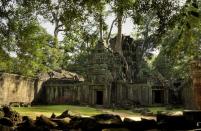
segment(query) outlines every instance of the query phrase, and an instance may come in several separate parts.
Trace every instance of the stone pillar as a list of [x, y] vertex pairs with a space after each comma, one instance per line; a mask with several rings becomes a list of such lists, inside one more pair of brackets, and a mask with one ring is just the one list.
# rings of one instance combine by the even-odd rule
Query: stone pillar
[[168, 87], [164, 86], [166, 87], [162, 87], [164, 88], [164, 104], [167, 105], [169, 104], [169, 92]]
[[192, 82], [193, 98], [193, 102], [195, 109], [201, 110], [201, 60], [195, 60], [191, 62], [191, 70]]

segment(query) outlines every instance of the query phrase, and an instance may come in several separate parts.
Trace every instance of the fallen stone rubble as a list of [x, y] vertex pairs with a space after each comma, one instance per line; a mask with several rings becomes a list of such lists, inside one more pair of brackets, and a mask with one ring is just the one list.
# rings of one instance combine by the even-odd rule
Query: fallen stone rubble
[[156, 115], [157, 120], [142, 119], [139, 121], [135, 121], [131, 119], [127, 118], [121, 119], [119, 115], [105, 114], [101, 114], [89, 117], [72, 116], [68, 112], [68, 110], [64, 111], [61, 115], [57, 116], [54, 114], [49, 118], [43, 115], [37, 117], [35, 121], [27, 116], [20, 116], [20, 114], [14, 111], [8, 107], [3, 107], [0, 111], [0, 131], [115, 131], [148, 131], [152, 130], [156, 131], [165, 130], [181, 130], [183, 131], [188, 130], [192, 130], [201, 128], [201, 111], [184, 111], [182, 115], [173, 115], [165, 113], [160, 113]]

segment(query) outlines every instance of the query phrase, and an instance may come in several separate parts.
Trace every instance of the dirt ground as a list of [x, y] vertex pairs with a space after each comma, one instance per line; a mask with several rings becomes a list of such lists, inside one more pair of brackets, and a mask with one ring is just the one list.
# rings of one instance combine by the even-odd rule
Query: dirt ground
[[145, 116], [138, 114], [134, 115], [126, 114], [128, 113], [119, 112], [104, 110], [102, 111], [109, 114], [119, 115], [122, 119], [123, 121], [124, 118], [128, 118], [138, 121], [142, 120], [140, 119], [143, 118], [148, 119], [152, 119], [156, 120], [156, 117], [154, 116]]

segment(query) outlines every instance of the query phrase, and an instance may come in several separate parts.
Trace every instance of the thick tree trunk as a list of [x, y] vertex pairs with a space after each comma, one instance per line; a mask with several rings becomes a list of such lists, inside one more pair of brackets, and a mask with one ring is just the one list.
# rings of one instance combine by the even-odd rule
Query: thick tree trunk
[[103, 23], [102, 18], [102, 14], [100, 14], [99, 22], [100, 26], [99, 24], [100, 36], [100, 41], [103, 41], [103, 31], [102, 33], [103, 25], [102, 21]]
[[54, 47], [57, 48], [58, 48], [58, 40], [59, 26], [59, 21], [57, 20], [55, 20], [55, 24], [54, 35]]
[[126, 78], [128, 81], [128, 73], [129, 75], [128, 70], [128, 64], [125, 57], [124, 58], [122, 47], [122, 26], [123, 14], [123, 10], [119, 10], [121, 11], [117, 12], [117, 22], [118, 26], [117, 24], [118, 28], [118, 31], [116, 39], [115, 50], [115, 51], [119, 53], [122, 59], [124, 64], [125, 71], [124, 73], [126, 74]]
[[122, 56], [123, 56], [122, 47], [122, 25], [123, 11], [119, 11], [121, 12], [117, 12], [117, 22], [118, 26], [117, 24], [118, 28], [118, 31], [116, 39], [115, 50], [117, 52]]
[[110, 28], [106, 41], [107, 45], [109, 45], [109, 41], [113, 27], [114, 23], [116, 22], [117, 18], [114, 20], [113, 21]]

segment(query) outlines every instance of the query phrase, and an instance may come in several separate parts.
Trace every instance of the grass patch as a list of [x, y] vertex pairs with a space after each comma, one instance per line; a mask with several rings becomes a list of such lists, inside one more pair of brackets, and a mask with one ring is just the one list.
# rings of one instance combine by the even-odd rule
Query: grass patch
[[43, 114], [44, 115], [50, 117], [52, 113], [56, 113], [54, 114], [59, 115], [66, 110], [69, 110], [72, 114], [79, 115], [84, 115], [89, 116], [104, 113], [100, 110], [95, 108], [79, 106], [65, 105], [39, 105], [41, 106], [25, 107], [14, 107], [12, 108], [21, 114], [21, 115], [25, 116], [25, 115], [35, 119], [36, 116], [39, 116]]
[[[64, 105], [38, 105], [40, 106], [26, 107], [13, 107], [13, 109], [20, 113], [23, 116], [28, 116], [34, 119], [36, 118], [36, 116], [44, 115], [48, 117], [50, 117], [52, 113], [56, 113], [54, 114], [59, 115], [66, 110], [68, 110], [74, 115], [90, 116], [98, 114], [106, 113], [110, 113], [117, 114], [124, 117], [131, 116], [140, 116], [140, 113], [135, 113], [130, 110], [119, 110], [115, 109], [114, 111], [111, 109], [95, 108], [84, 106], [65, 105]], [[154, 113], [155, 114], [157, 114], [158, 111], [169, 111], [171, 112], [180, 111], [184, 110], [182, 108], [178, 108], [170, 110], [166, 110], [166, 108], [164, 107], [149, 107], [150, 111]]]

